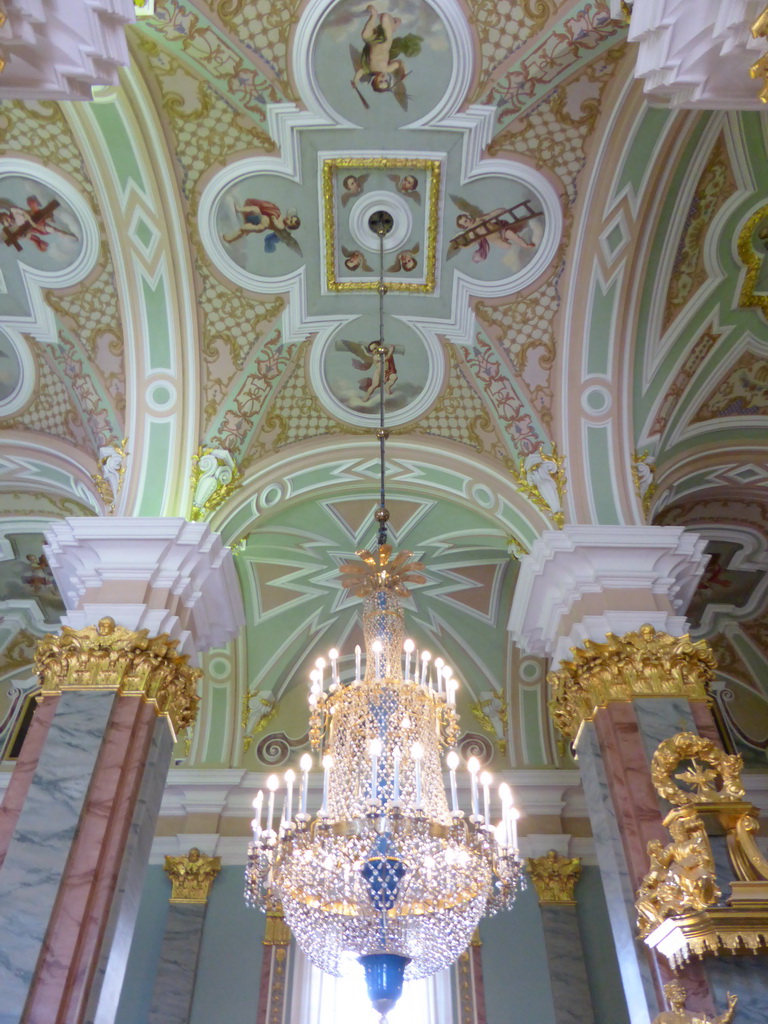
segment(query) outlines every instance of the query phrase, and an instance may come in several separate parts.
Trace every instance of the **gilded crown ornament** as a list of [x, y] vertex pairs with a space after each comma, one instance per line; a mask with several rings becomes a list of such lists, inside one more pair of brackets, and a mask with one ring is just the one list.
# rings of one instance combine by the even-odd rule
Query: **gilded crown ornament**
[[656, 630], [648, 623], [636, 631], [620, 636], [608, 634], [604, 643], [586, 639], [582, 648], [572, 648], [573, 659], [561, 662], [561, 670], [549, 673], [547, 678], [551, 689], [550, 709], [556, 727], [569, 739], [575, 738], [582, 723], [593, 719], [597, 709], [615, 701], [630, 701], [640, 696], [683, 697], [688, 700], [708, 701], [708, 686], [714, 676], [716, 664], [712, 651], [704, 640], [694, 641], [687, 636], [677, 637]]
[[147, 630], [132, 631], [116, 624], [112, 617], [104, 617], [95, 625], [79, 630], [64, 626], [60, 635], [45, 635], [38, 644], [35, 660], [43, 693], [59, 693], [65, 690], [113, 690], [123, 694], [137, 694], [154, 706], [158, 715], [167, 717], [175, 736], [195, 723], [199, 700], [196, 690], [201, 671], [188, 665], [188, 656], [176, 653], [177, 641], [166, 634], [150, 637]]
[[[310, 740], [323, 768], [322, 804], [313, 818], [308, 811], [308, 783], [312, 755], [302, 755], [298, 800], [294, 803], [294, 771], [286, 771], [283, 813], [275, 818], [277, 776], [267, 779], [267, 807], [263, 791], [257, 794], [246, 876], [245, 901], [268, 912], [281, 904], [289, 929], [310, 961], [328, 974], [341, 975], [357, 962], [363, 966], [373, 1007], [383, 1015], [397, 1003], [404, 980], [426, 977], [450, 965], [467, 949], [481, 916], [510, 907], [525, 881], [517, 840], [517, 814], [508, 785], [501, 788], [501, 822], [491, 823], [490, 774], [481, 774], [479, 760], [470, 757], [471, 813], [467, 817], [458, 805], [456, 741], [459, 735], [456, 708], [457, 681], [451, 668], [406, 638], [401, 599], [409, 596], [409, 585], [427, 582], [421, 565], [408, 550], [394, 555], [387, 541], [388, 512], [384, 492], [385, 459], [384, 388], [380, 390], [380, 501], [374, 517], [378, 527], [378, 546], [356, 552], [362, 563], [341, 565], [342, 587], [363, 600], [364, 659], [360, 646], [355, 648], [354, 671], [342, 672], [343, 658], [335, 648], [318, 660], [310, 678]], [[387, 215], [372, 215], [371, 226], [379, 235], [381, 269]], [[447, 800], [441, 756], [445, 750], [452, 802]], [[379, 326], [383, 336], [383, 269], [379, 289]], [[387, 350], [380, 336], [377, 355], [383, 362]]]

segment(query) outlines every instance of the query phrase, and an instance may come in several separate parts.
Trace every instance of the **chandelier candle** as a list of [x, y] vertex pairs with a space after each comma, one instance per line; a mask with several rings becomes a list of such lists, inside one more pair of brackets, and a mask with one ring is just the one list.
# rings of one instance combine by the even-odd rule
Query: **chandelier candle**
[[478, 784], [478, 774], [480, 767], [479, 760], [475, 757], [470, 757], [467, 763], [467, 767], [471, 776], [471, 796], [472, 816], [477, 819], [479, 815]]
[[452, 804], [452, 812], [457, 813], [459, 809], [458, 802], [456, 772], [459, 762], [459, 756], [455, 751], [451, 751], [447, 756], [446, 761], [450, 775], [450, 780]]
[[308, 775], [312, 765], [312, 760], [310, 754], [304, 753], [300, 760], [300, 767], [302, 771], [302, 775], [300, 801], [300, 812], [302, 817], [306, 816], [307, 810], [308, 780]]
[[480, 774], [480, 781], [483, 787], [484, 817], [485, 824], [490, 824], [490, 785], [492, 781], [492, 777], [490, 773], [485, 771]]
[[268, 811], [266, 821], [267, 831], [272, 832], [275, 796], [275, 793], [279, 786], [279, 781], [276, 775], [270, 775], [267, 780], [267, 787], [269, 791]]

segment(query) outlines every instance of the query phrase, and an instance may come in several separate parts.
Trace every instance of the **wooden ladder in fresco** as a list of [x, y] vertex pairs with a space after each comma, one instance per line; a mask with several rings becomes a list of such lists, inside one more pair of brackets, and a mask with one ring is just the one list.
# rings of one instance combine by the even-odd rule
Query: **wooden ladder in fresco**
[[[508, 228], [514, 228], [542, 215], [543, 211], [534, 211], [529, 200], [525, 200], [505, 210], [474, 225], [452, 239], [449, 245], [449, 253], [454, 253], [460, 249], [471, 245], [481, 240]], [[511, 219], [505, 219], [508, 215]]]
[[3, 235], [6, 246], [13, 246], [18, 251], [23, 250], [19, 240], [29, 232], [34, 230], [35, 226], [40, 224], [44, 226], [46, 221], [51, 218], [60, 204], [57, 200], [51, 200], [47, 205], [36, 211], [28, 210], [29, 220], [13, 228], [3, 227]]

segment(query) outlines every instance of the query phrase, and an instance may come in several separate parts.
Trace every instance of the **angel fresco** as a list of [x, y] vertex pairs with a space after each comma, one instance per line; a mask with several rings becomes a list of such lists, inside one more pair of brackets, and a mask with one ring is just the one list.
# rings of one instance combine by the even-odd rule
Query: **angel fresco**
[[[349, 352], [353, 355], [352, 363], [355, 369], [369, 374], [359, 381], [359, 390], [364, 392], [363, 401], [368, 402], [378, 389], [382, 386], [381, 373], [381, 360], [377, 352], [379, 345], [378, 341], [370, 342], [367, 346], [361, 343], [344, 339], [340, 339], [336, 344], [336, 348], [342, 348]], [[397, 370], [394, 357], [398, 348], [394, 344], [385, 348], [383, 382], [386, 393], [391, 395], [395, 388], [398, 378]]]
[[471, 260], [476, 263], [487, 259], [491, 245], [508, 248], [515, 246], [528, 249], [535, 248], [535, 242], [525, 238], [522, 233], [527, 227], [531, 220], [542, 215], [542, 211], [534, 211], [527, 199], [508, 208], [498, 208], [486, 213], [478, 207], [459, 196], [451, 195], [451, 199], [461, 212], [457, 217], [456, 224], [462, 230], [449, 241], [448, 258], [454, 257], [461, 249], [477, 244]]
[[31, 195], [27, 197], [27, 209], [16, 205], [10, 200], [0, 197], [0, 225], [6, 246], [12, 246], [18, 251], [22, 250], [22, 241], [27, 240], [32, 242], [40, 252], [46, 252], [50, 243], [42, 236], [56, 234], [78, 239], [75, 234], [54, 222], [54, 212], [60, 205], [57, 200], [52, 200], [43, 206], [37, 196]]
[[342, 184], [344, 191], [341, 197], [342, 207], [345, 207], [351, 199], [363, 192], [365, 184], [369, 178], [368, 174], [356, 176], [351, 174], [344, 177]]
[[401, 56], [411, 58], [421, 54], [422, 37], [412, 33], [402, 36], [395, 36], [395, 32], [402, 21], [387, 12], [379, 13], [374, 4], [367, 6], [368, 17], [361, 33], [363, 44], [362, 52], [350, 45], [350, 53], [355, 71], [351, 84], [367, 111], [369, 104], [360, 90], [360, 84], [370, 84], [372, 90], [377, 93], [391, 92], [403, 110], [407, 110], [408, 98], [404, 83], [407, 72]]
[[290, 210], [283, 216], [279, 207], [270, 201], [249, 198], [241, 205], [235, 204], [235, 210], [242, 218], [242, 223], [237, 231], [229, 235], [222, 235], [223, 241], [232, 243], [251, 234], [264, 234], [264, 252], [274, 254], [280, 241], [299, 256], [303, 255], [299, 244], [291, 233], [300, 227], [301, 222], [295, 211]]
[[407, 174], [401, 177], [396, 174], [389, 174], [387, 178], [395, 184], [396, 189], [406, 197], [415, 201], [417, 205], [421, 205], [421, 196], [418, 190], [418, 180], [413, 174]]
[[344, 263], [346, 269], [352, 272], [359, 270], [370, 273], [374, 270], [368, 263], [363, 253], [358, 250], [351, 250], [342, 245], [342, 252], [345, 258]]
[[387, 268], [387, 273], [398, 273], [402, 271], [407, 273], [415, 270], [418, 265], [416, 257], [420, 249], [418, 241], [409, 249], [398, 252], [395, 261], [391, 266]]

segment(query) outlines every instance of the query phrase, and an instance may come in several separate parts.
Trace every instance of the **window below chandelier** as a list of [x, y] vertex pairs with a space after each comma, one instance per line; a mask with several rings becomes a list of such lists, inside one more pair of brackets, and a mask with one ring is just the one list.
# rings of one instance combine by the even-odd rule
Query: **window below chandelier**
[[[347, 977], [333, 977], [313, 965], [298, 948], [294, 965], [292, 1006], [290, 1024], [377, 1024], [381, 1016], [370, 1005], [362, 966], [354, 965]], [[387, 1013], [388, 1024], [445, 1024], [453, 1020], [451, 983], [452, 969], [447, 969], [418, 981], [405, 981], [402, 995], [394, 1008]]]

